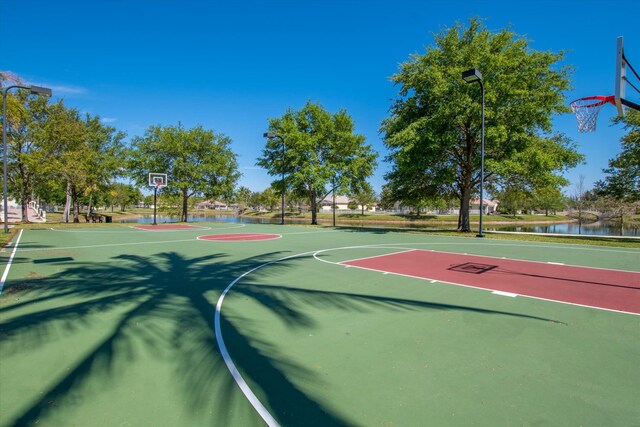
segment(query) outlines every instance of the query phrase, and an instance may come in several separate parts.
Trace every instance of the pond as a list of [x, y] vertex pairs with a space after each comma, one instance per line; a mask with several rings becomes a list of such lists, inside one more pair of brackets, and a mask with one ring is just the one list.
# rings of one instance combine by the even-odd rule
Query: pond
[[[544, 233], [571, 234], [625, 236], [640, 236], [639, 229], [626, 228], [622, 235], [619, 226], [609, 223], [597, 222], [589, 224], [583, 224], [580, 230], [577, 223], [548, 224], [538, 225], [499, 225], [485, 224], [485, 231], [508, 231]], [[268, 218], [262, 218], [240, 217], [231, 215], [210, 214], [206, 215], [189, 215], [188, 222], [213, 222], [267, 224], [280, 224], [280, 217]], [[403, 224], [379, 222], [380, 223], [349, 224], [353, 227], [396, 228], [440, 229], [444, 227], [440, 225], [422, 224], [409, 223]], [[153, 215], [142, 215], [138, 217], [119, 221], [129, 223], [153, 223]], [[177, 217], [156, 215], [156, 223], [173, 222], [179, 221]], [[293, 219], [287, 218], [286, 223], [308, 223], [309, 219]], [[444, 226], [448, 229], [452, 226]], [[323, 224], [328, 223], [323, 220]]]
[[548, 224], [540, 225], [520, 225], [516, 226], [510, 225], [502, 225], [498, 226], [490, 225], [486, 226], [484, 230], [491, 231], [513, 231], [522, 232], [545, 233], [570, 234], [574, 235], [578, 234], [589, 235], [630, 236], [640, 236], [640, 231], [636, 228], [627, 228], [621, 233], [619, 225], [603, 222], [596, 222], [588, 224], [582, 224], [581, 228], [577, 223]]

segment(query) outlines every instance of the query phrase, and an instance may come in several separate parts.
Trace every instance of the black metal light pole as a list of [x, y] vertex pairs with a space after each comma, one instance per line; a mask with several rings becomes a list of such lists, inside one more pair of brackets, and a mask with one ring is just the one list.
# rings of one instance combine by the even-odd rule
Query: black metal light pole
[[7, 179], [7, 154], [6, 131], [7, 116], [6, 111], [6, 98], [8, 90], [15, 88], [18, 88], [30, 90], [31, 94], [41, 95], [50, 97], [52, 93], [51, 89], [37, 86], [31, 86], [11, 85], [2, 89], [3, 117], [2, 133], [3, 151], [3, 179], [4, 217], [4, 233], [9, 233], [8, 224], [8, 202]]
[[284, 175], [285, 163], [285, 149], [284, 138], [277, 134], [273, 132], [267, 132], [262, 135], [268, 139], [279, 138], [281, 142], [282, 152], [282, 165], [281, 170], [282, 176], [281, 181], [282, 179], [282, 189], [281, 210], [281, 225], [285, 225], [285, 179]]
[[483, 195], [484, 175], [484, 160], [485, 152], [484, 147], [485, 129], [485, 92], [481, 73], [475, 68], [462, 72], [462, 79], [468, 83], [478, 82], [481, 88], [482, 96], [482, 103], [481, 136], [481, 170], [480, 193], [480, 205], [479, 228], [479, 232], [475, 237], [484, 237], [483, 230], [483, 211], [484, 199]]

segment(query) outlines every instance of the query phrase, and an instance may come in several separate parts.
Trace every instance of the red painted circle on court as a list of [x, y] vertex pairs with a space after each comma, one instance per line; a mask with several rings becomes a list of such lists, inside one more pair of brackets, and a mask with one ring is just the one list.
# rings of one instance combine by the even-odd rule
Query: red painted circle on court
[[220, 234], [201, 236], [198, 237], [198, 240], [216, 241], [247, 241], [270, 240], [277, 239], [282, 236], [278, 234], [266, 234], [244, 233], [237, 233], [235, 234]]
[[137, 225], [132, 227], [132, 228], [151, 231], [162, 230], [169, 230], [192, 229], [197, 229], [204, 228], [198, 226], [182, 224], [159, 224], [155, 225]]

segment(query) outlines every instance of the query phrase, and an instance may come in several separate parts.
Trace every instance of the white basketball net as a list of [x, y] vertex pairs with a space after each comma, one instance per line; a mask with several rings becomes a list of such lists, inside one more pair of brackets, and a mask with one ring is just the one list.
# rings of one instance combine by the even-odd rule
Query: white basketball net
[[594, 97], [588, 97], [576, 100], [571, 102], [570, 105], [577, 118], [578, 124], [578, 129], [580, 133], [591, 132], [595, 131], [598, 114], [604, 105], [610, 102], [613, 97], [596, 96]]

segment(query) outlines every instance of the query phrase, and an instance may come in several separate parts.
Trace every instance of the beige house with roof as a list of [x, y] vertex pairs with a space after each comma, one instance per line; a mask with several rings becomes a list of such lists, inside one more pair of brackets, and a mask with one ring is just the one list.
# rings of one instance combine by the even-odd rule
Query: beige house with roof
[[[349, 197], [340, 195], [336, 195], [335, 199], [336, 209], [339, 211], [351, 211], [348, 206], [350, 201]], [[333, 210], [331, 208], [333, 204], [333, 196], [328, 196], [320, 202], [321, 208], [321, 212], [330, 212]], [[364, 211], [375, 212], [376, 209], [374, 205], [368, 209], [366, 205]], [[362, 210], [362, 205], [358, 205], [358, 207], [354, 210]]]

